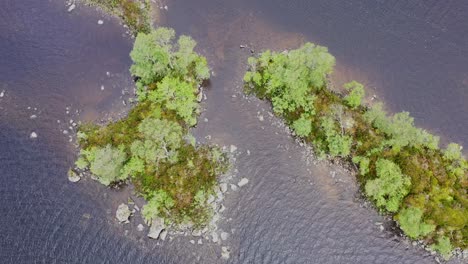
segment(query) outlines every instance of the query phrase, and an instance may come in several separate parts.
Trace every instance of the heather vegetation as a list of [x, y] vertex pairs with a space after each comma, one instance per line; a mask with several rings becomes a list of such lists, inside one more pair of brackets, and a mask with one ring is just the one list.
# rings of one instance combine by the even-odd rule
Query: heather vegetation
[[194, 137], [190, 135], [189, 128], [196, 124], [199, 108], [196, 96], [201, 82], [209, 77], [209, 71], [205, 58], [194, 52], [195, 43], [190, 37], [181, 36], [175, 44], [175, 34], [172, 29], [160, 28], [149, 33], [139, 33], [130, 56], [134, 63], [130, 70], [136, 79], [138, 102], [124, 119], [102, 126], [87, 124], [80, 127], [78, 137], [81, 148], [81, 154], [75, 165], [82, 170], [89, 170], [103, 185], [112, 185], [129, 179], [148, 203], [143, 209], [143, 215], [148, 222], [158, 217], [175, 224], [194, 224], [197, 228], [207, 223], [212, 213], [207, 201], [209, 196], [213, 194], [217, 181], [217, 176], [225, 172], [227, 168], [227, 158], [217, 147], [197, 144]]
[[150, 13], [151, 5], [149, 0], [84, 0], [89, 4], [98, 6], [108, 13], [113, 14], [121, 18], [133, 33], [144, 32], [148, 33], [151, 28], [151, 22]]
[[459, 145], [452, 143], [445, 149], [439, 149], [439, 138], [422, 129], [415, 127], [413, 118], [406, 112], [398, 113], [390, 117], [379, 103], [369, 107], [362, 105], [364, 94], [363, 84], [353, 81], [345, 85], [343, 93], [334, 92], [327, 87], [327, 76], [332, 73], [335, 60], [325, 47], [307, 43], [298, 49], [280, 53], [265, 51], [256, 58], [248, 58], [249, 69], [244, 78], [246, 91], [271, 102], [275, 114], [284, 118], [295, 134], [311, 144], [318, 156], [330, 158], [351, 165], [350, 168], [355, 168], [364, 194], [384, 213], [391, 214], [408, 237], [424, 240], [445, 256], [449, 256], [452, 249], [458, 247], [465, 249], [468, 247], [468, 162], [463, 156]]

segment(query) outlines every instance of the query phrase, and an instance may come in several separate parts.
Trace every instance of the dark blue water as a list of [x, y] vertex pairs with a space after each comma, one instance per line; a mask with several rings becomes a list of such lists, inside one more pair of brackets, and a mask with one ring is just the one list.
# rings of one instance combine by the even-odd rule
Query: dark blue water
[[[282, 49], [296, 47], [305, 41], [314, 41], [329, 47], [338, 59], [337, 73], [332, 77], [337, 85], [352, 78], [365, 82], [393, 111], [408, 110], [415, 114], [417, 123], [450, 139], [468, 145], [466, 109], [468, 71], [466, 21], [467, 6], [464, 2], [448, 1], [443, 5], [436, 1], [354, 1], [350, 4], [339, 1], [265, 1], [173, 0], [167, 2], [169, 10], [163, 12], [163, 24], [175, 27], [178, 32], [192, 34], [199, 43], [199, 51], [206, 55], [215, 74], [208, 89], [202, 117], [210, 121], [200, 123], [194, 132], [200, 139], [210, 134], [212, 143], [238, 146], [240, 154], [236, 164], [239, 176], [249, 178], [249, 184], [237, 192], [229, 192], [226, 203], [227, 210], [220, 222], [221, 228], [232, 235], [222, 245], [231, 248], [229, 263], [430, 263], [435, 261], [423, 249], [413, 247], [395, 236], [388, 225], [382, 233], [374, 223], [384, 221], [374, 210], [361, 207], [353, 177], [337, 167], [306, 162], [303, 148], [294, 143], [276, 119], [268, 116], [269, 106], [257, 100], [242, 97], [241, 78], [250, 47], [258, 51], [265, 48]], [[220, 246], [204, 239], [202, 245], [190, 244], [191, 237], [180, 237], [160, 243], [146, 239], [146, 232], [136, 232], [137, 217], [128, 225], [117, 224], [113, 214], [119, 203], [126, 202], [131, 189], [109, 190], [88, 179], [72, 185], [65, 175], [74, 158], [74, 148], [62, 131], [68, 127], [69, 120], [98, 120], [123, 109], [121, 90], [133, 88], [129, 73], [131, 40], [123, 36], [124, 30], [117, 21], [88, 8], [80, 7], [69, 15], [63, 1], [5, 0], [0, 3], [0, 91], [7, 90], [0, 102], [0, 263], [222, 263]], [[32, 130], [38, 134], [37, 140], [28, 138]], [[97, 19], [104, 19], [104, 25], [97, 25]], [[248, 49], [239, 49], [240, 44], [249, 45]], [[259, 121], [258, 115], [263, 115], [266, 121]]]

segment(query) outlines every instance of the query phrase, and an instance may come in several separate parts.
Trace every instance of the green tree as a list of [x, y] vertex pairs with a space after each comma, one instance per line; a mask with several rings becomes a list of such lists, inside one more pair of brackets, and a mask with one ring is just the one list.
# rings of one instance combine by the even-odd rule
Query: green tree
[[323, 117], [321, 120], [321, 125], [324, 132], [326, 136], [326, 140], [328, 147], [330, 155], [334, 157], [339, 156], [345, 157], [344, 156], [349, 156], [352, 143], [352, 138], [337, 131], [337, 125], [335, 121], [330, 117]]
[[196, 114], [198, 111], [198, 103], [196, 99], [195, 90], [194, 86], [189, 83], [173, 77], [166, 77], [157, 85], [157, 89], [149, 93], [148, 98], [150, 100], [157, 103], [162, 103], [167, 109], [175, 111], [179, 117], [191, 126], [195, 125], [197, 121], [196, 118]]
[[205, 204], [208, 198], [208, 193], [203, 189], [201, 189], [197, 191], [194, 197], [194, 200], [197, 205], [202, 206]]
[[144, 206], [142, 210], [142, 214], [146, 221], [149, 222], [156, 218], [161, 217], [167, 218], [170, 214], [170, 210], [174, 207], [175, 203], [174, 199], [164, 190], [160, 189], [152, 193], [152, 198], [149, 199], [148, 203]]
[[162, 27], [152, 31], [148, 34], [143, 33], [139, 33], [135, 41], [133, 49], [130, 54], [131, 59], [133, 60], [133, 64], [130, 69], [130, 72], [135, 76], [139, 78], [138, 83], [140, 87], [145, 86], [160, 80], [165, 76], [170, 73], [172, 67], [172, 55], [171, 51], [172, 47], [172, 42], [175, 36], [174, 30]]
[[82, 169], [82, 170], [86, 169], [89, 165], [89, 164], [83, 157], [79, 157], [76, 161], [75, 164], [78, 169]]
[[178, 150], [182, 143], [183, 128], [178, 123], [164, 119], [146, 118], [142, 122], [138, 127], [138, 131], [142, 134], [142, 140], [137, 140], [133, 142], [130, 148], [133, 155], [149, 163], [158, 163], [160, 160], [169, 159], [169, 161], [174, 162], [177, 160]]
[[137, 173], [143, 173], [145, 170], [145, 164], [143, 160], [137, 157], [132, 157], [123, 167], [121, 170], [121, 175], [128, 177], [129, 176], [133, 176]]
[[409, 237], [415, 239], [427, 235], [435, 230], [436, 226], [434, 225], [425, 223], [422, 218], [423, 216], [423, 211], [419, 208], [413, 207], [409, 207], [401, 210], [396, 217], [401, 228]]
[[349, 93], [344, 99], [347, 104], [352, 108], [356, 108], [361, 105], [362, 100], [365, 94], [364, 87], [361, 83], [354, 81], [347, 83], [344, 86], [345, 89], [349, 91]]
[[293, 122], [292, 126], [296, 134], [301, 137], [305, 137], [309, 135], [312, 129], [312, 125], [311, 120], [304, 115], [301, 115], [301, 117]]
[[361, 156], [356, 156], [352, 158], [352, 160], [354, 163], [359, 164], [359, 168], [360, 172], [361, 175], [365, 175], [369, 172], [369, 168], [370, 162], [369, 158]]
[[270, 51], [263, 52], [258, 60], [250, 59], [250, 64], [257, 63], [256, 67], [251, 67], [251, 72], [246, 73], [244, 80], [248, 82], [252, 82], [257, 86], [263, 85], [260, 92], [261, 97], [266, 96], [271, 99], [275, 113], [282, 114], [288, 112], [293, 112], [300, 109], [306, 114], [313, 115], [314, 110], [313, 103], [315, 98], [312, 92], [316, 90], [320, 89], [324, 86], [326, 75], [331, 73], [335, 60], [333, 56], [329, 54], [327, 48], [310, 43], [306, 43], [301, 48], [285, 53], [273, 53]]
[[451, 143], [449, 144], [448, 144], [446, 149], [444, 152], [444, 158], [451, 161], [457, 161], [462, 159], [462, 154], [461, 150], [462, 150], [461, 146], [455, 143]]
[[206, 59], [193, 51], [197, 43], [190, 37], [182, 35], [178, 41], [178, 51], [174, 53], [175, 61], [174, 66], [176, 70], [180, 76], [195, 76], [197, 81], [201, 81], [209, 78], [210, 76], [209, 70]]
[[382, 207], [390, 212], [397, 212], [403, 198], [408, 194], [411, 183], [410, 179], [405, 175], [403, 175], [399, 166], [391, 161], [384, 159], [379, 159], [376, 164], [377, 179], [369, 180], [365, 185], [365, 194], [375, 200], [377, 206]]
[[89, 160], [90, 164], [90, 171], [96, 176], [98, 181], [106, 186], [114, 182], [127, 179], [127, 175], [122, 175], [120, 172], [123, 167], [125, 162], [127, 158], [125, 152], [120, 148], [116, 148], [109, 144], [102, 148], [94, 148], [92, 156], [93, 158]]
[[408, 112], [403, 112], [395, 114], [392, 118], [386, 117], [386, 113], [382, 109], [382, 104], [378, 103], [364, 114], [364, 118], [377, 129], [386, 134], [388, 138], [384, 143], [385, 145], [390, 146], [397, 152], [402, 148], [406, 146], [410, 146], [419, 147], [424, 146], [430, 149], [438, 149], [439, 137], [432, 135], [426, 131], [414, 126], [414, 119], [410, 116]]
[[452, 254], [453, 247], [452, 246], [449, 238], [445, 236], [438, 238], [437, 243], [431, 247], [433, 249], [440, 253], [444, 258], [446, 260], [450, 259], [450, 258]]

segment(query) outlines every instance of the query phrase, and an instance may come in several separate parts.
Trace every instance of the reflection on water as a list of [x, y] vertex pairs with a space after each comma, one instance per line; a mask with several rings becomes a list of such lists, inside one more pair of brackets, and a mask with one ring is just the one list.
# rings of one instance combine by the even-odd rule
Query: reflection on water
[[[355, 78], [371, 86], [387, 103], [392, 110], [408, 110], [414, 112], [418, 123], [468, 145], [464, 115], [468, 110], [463, 103], [467, 95], [468, 64], [464, 55], [467, 47], [460, 21], [466, 4], [453, 1], [446, 5], [421, 1], [351, 1], [265, 1], [167, 0], [169, 11], [160, 16], [178, 32], [193, 35], [199, 43], [198, 49], [207, 56], [215, 74], [208, 89], [202, 117], [210, 121], [200, 123], [194, 132], [200, 139], [210, 134], [212, 142], [224, 145], [236, 144], [240, 152], [236, 165], [240, 176], [249, 178], [249, 184], [226, 198], [227, 209], [221, 228], [232, 234], [224, 244], [232, 248], [229, 263], [427, 263], [433, 260], [428, 254], [394, 238], [391, 232], [381, 232], [374, 222], [383, 222], [376, 212], [362, 207], [355, 197], [357, 188], [352, 177], [334, 165], [308, 163], [304, 149], [292, 141], [279, 121], [269, 115], [270, 107], [263, 102], [243, 96], [241, 79], [248, 55], [266, 48], [278, 50], [293, 48], [309, 40], [328, 46], [338, 60], [336, 84]], [[0, 99], [0, 210], [4, 214], [0, 219], [0, 258], [7, 263], [220, 263], [220, 247], [204, 239], [202, 245], [192, 245], [189, 238], [180, 237], [162, 244], [149, 240], [135, 228], [138, 218], [128, 225], [118, 225], [113, 218], [115, 208], [131, 194], [131, 188], [110, 191], [89, 179], [73, 185], [66, 180], [66, 172], [73, 160], [73, 147], [64, 133], [70, 120], [96, 120], [122, 108], [122, 90], [131, 91], [132, 82], [128, 72], [131, 40], [122, 36], [124, 29], [114, 20], [104, 16], [104, 26], [96, 23], [103, 15], [81, 7], [69, 14], [61, 1], [7, 0], [0, 3], [0, 91], [6, 88], [6, 96]], [[35, 141], [28, 138], [32, 130], [40, 136]]]

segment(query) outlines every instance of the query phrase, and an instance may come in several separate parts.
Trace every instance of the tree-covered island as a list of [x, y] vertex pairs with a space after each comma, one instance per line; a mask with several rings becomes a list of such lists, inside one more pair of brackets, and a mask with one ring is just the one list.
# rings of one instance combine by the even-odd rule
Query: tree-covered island
[[192, 226], [196, 229], [202, 228], [210, 221], [213, 211], [209, 197], [217, 197], [217, 177], [228, 170], [228, 158], [218, 147], [197, 144], [195, 138], [188, 132], [197, 122], [197, 117], [200, 112], [197, 96], [202, 81], [211, 77], [205, 58], [194, 52], [195, 41], [187, 36], [180, 36], [175, 44], [175, 31], [167, 28], [159, 28], [148, 33], [139, 33], [130, 56], [133, 62], [130, 70], [136, 81], [138, 102], [124, 119], [102, 126], [91, 124], [82, 125], [77, 135], [81, 150], [76, 165], [79, 170], [89, 170], [99, 182], [107, 186], [124, 181], [131, 181], [139, 193], [149, 202], [142, 208], [142, 215], [148, 223], [156, 221], [160, 223], [162, 218], [166, 225], [179, 226]]
[[354, 81], [344, 85], [346, 93], [341, 94], [331, 90], [328, 86], [327, 77], [333, 70], [335, 60], [325, 47], [307, 43], [298, 49], [279, 53], [267, 50], [255, 58], [248, 58], [249, 69], [244, 77], [246, 91], [271, 102], [275, 114], [283, 118], [296, 135], [312, 145], [317, 155], [339, 161], [356, 168], [358, 180], [365, 195], [384, 213], [392, 215], [406, 235], [412, 239], [422, 239], [448, 259], [453, 248], [468, 249], [468, 162], [462, 155], [461, 146], [451, 142], [444, 150], [439, 148], [439, 138], [422, 129], [415, 127], [413, 118], [406, 111], [390, 116], [384, 111], [381, 103], [377, 103], [370, 107], [363, 105], [364, 91], [363, 85]]

